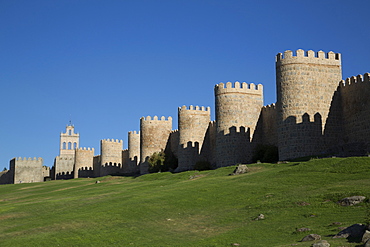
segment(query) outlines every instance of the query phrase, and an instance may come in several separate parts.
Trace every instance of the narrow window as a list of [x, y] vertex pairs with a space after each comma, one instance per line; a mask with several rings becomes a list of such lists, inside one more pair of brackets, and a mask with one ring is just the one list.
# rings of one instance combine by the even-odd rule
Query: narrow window
[[70, 142], [68, 142], [68, 149], [71, 149], [72, 147], [72, 143]]

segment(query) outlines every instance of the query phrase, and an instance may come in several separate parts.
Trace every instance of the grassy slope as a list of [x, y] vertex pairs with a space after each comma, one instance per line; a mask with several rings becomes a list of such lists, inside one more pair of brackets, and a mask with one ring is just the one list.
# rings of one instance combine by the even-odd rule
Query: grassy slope
[[[235, 176], [227, 176], [235, 167], [228, 167], [210, 171], [200, 172], [192, 171], [175, 174], [167, 173], [150, 174], [136, 178], [122, 177], [103, 177], [100, 184], [95, 184], [96, 179], [80, 179], [29, 184], [7, 185], [0, 186], [0, 246], [188, 246], [229, 246], [233, 243], [238, 243], [242, 246], [290, 246], [294, 244], [301, 246], [309, 246], [313, 243], [299, 242], [307, 233], [296, 233], [296, 228], [307, 227], [313, 230], [309, 233], [320, 234], [334, 246], [358, 246], [358, 243], [349, 243], [344, 239], [334, 240], [329, 236], [338, 232], [338, 226], [331, 226], [332, 222], [341, 222], [345, 227], [355, 223], [364, 223], [368, 215], [368, 207], [364, 204], [352, 207], [339, 207], [335, 202], [344, 197], [354, 195], [363, 195], [369, 197], [370, 178], [370, 158], [342, 158], [313, 160], [301, 163], [275, 164], [259, 164], [249, 165], [251, 173]], [[258, 221], [252, 220], [262, 213], [267, 219]], [[302, 206], [300, 202], [306, 202], [311, 205]]]

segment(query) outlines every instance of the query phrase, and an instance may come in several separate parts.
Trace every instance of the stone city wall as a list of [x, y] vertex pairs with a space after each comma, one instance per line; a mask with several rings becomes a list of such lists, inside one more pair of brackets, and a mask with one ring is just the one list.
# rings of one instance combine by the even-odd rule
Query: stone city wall
[[43, 172], [42, 173], [43, 159], [41, 158], [13, 158], [10, 162], [10, 168], [13, 172], [13, 184], [22, 183], [42, 182], [44, 181], [44, 177], [42, 176]]

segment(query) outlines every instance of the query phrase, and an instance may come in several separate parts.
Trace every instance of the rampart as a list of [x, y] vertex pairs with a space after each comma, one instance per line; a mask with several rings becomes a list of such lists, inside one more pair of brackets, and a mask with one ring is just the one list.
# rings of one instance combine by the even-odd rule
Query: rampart
[[[342, 134], [342, 138], [338, 140], [336, 145], [340, 145], [342, 150], [339, 154], [343, 156], [364, 155], [370, 152], [370, 102], [369, 98], [370, 94], [370, 73], [364, 73], [366, 74], [352, 77], [340, 82], [338, 89], [339, 94], [338, 94], [340, 102], [338, 105], [340, 106], [341, 114], [340, 112], [343, 133]], [[332, 101], [335, 101], [334, 97]]]
[[54, 164], [54, 175], [53, 179], [69, 179], [73, 178], [73, 174], [74, 164], [75, 159], [74, 155], [65, 155], [61, 156], [57, 156], [55, 159]]
[[257, 144], [272, 145], [277, 146], [278, 144], [277, 127], [277, 112], [276, 105], [274, 104], [270, 104], [272, 105], [263, 106], [259, 117], [253, 137], [253, 143]]
[[203, 161], [207, 161], [213, 166], [211, 167], [216, 167], [216, 121], [212, 121], [210, 122], [209, 122], [208, 126], [200, 153], [200, 160]]
[[222, 131], [217, 133], [216, 138], [216, 162], [217, 167], [229, 166], [240, 163], [250, 163], [252, 156], [252, 147], [250, 139], [250, 129], [242, 126], [237, 128], [233, 126], [225, 133]]
[[[132, 131], [128, 133], [128, 149], [122, 150], [123, 142], [111, 139], [101, 140], [101, 155], [94, 156], [94, 150], [79, 148], [79, 134], [74, 133], [74, 126], [68, 125], [65, 133], [60, 134], [60, 155], [56, 157], [53, 169], [53, 178], [68, 178], [86, 176], [101, 176], [118, 173], [123, 174], [148, 173], [148, 157], [157, 152], [164, 151], [170, 169], [174, 169], [178, 161], [178, 171], [193, 169], [198, 161], [210, 162], [213, 168], [251, 162], [254, 147], [259, 144], [278, 146], [280, 160], [285, 160], [314, 155], [338, 155], [343, 156], [364, 155], [370, 153], [370, 74], [359, 75], [342, 81], [341, 60], [341, 53], [305, 51], [300, 49], [277, 54], [276, 59], [277, 104], [263, 106], [263, 88], [261, 84], [234, 82], [220, 83], [214, 86], [216, 121], [210, 121], [210, 107], [184, 106], [178, 108], [178, 130], [172, 130], [172, 118], [144, 117], [140, 118], [140, 132]], [[49, 172], [42, 165], [42, 161], [33, 159], [11, 159], [11, 170], [0, 173], [0, 184], [7, 181], [30, 182], [40, 181]]]
[[13, 177], [12, 179], [12, 183], [23, 183], [42, 182], [44, 181], [44, 177], [42, 176], [43, 172], [42, 173], [43, 159], [41, 158], [13, 158], [10, 162], [10, 169], [12, 172]]
[[172, 130], [170, 133], [169, 141], [168, 141], [166, 149], [171, 151], [173, 155], [177, 158], [178, 158], [179, 138], [179, 130]]

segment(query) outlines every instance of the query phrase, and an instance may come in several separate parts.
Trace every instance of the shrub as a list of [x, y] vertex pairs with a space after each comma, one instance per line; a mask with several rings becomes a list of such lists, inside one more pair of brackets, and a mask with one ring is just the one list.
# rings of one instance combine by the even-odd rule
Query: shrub
[[159, 172], [163, 172], [176, 169], [178, 165], [178, 159], [174, 156], [172, 152], [170, 153], [166, 153], [166, 152], [162, 150], [163, 151], [153, 153], [149, 158], [148, 160], [149, 166], [149, 172], [152, 173]]
[[164, 159], [165, 161], [165, 155], [163, 151], [159, 152], [156, 152], [151, 155], [148, 160], [149, 166], [149, 172], [152, 173], [156, 172], [160, 172], [168, 170], [167, 168], [166, 170]]

